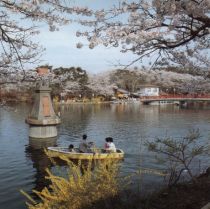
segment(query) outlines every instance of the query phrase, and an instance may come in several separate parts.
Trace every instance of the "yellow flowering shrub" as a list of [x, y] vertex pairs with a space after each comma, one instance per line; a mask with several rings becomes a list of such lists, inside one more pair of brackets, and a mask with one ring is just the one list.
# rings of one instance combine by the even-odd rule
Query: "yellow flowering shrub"
[[49, 176], [45, 177], [51, 181], [49, 188], [44, 188], [41, 192], [37, 191], [33, 191], [40, 199], [39, 203], [32, 199], [29, 195], [22, 191], [21, 191], [24, 195], [28, 197], [29, 201], [27, 204], [29, 209], [78, 209], [90, 207], [98, 202], [105, 204], [107, 203], [107, 199], [114, 198], [118, 194], [119, 190], [119, 180], [118, 176], [119, 164], [110, 160], [101, 161], [93, 167], [91, 161], [84, 167], [80, 161], [78, 165], [74, 164], [64, 156], [60, 157], [67, 162], [69, 167], [68, 172], [67, 178], [62, 177], [54, 175], [50, 170], [47, 170], [48, 175]]

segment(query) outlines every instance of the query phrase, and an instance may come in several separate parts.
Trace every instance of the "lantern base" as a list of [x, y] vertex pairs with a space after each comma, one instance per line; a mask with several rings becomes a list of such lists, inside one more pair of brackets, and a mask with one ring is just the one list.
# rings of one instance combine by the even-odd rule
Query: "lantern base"
[[36, 138], [49, 138], [56, 137], [58, 135], [57, 128], [57, 127], [52, 125], [50, 126], [36, 126], [30, 125], [29, 128], [29, 137]]

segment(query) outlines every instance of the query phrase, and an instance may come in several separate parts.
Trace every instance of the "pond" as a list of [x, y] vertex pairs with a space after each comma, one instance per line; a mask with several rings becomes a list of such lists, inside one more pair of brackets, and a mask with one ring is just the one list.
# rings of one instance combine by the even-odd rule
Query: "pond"
[[[178, 106], [169, 105], [151, 106], [146, 106], [137, 104], [108, 104], [90, 105], [86, 104], [82, 105], [78, 104], [57, 106], [55, 109], [61, 112], [62, 123], [59, 127], [59, 135], [57, 139], [40, 141], [28, 138], [28, 125], [24, 122], [30, 110], [30, 105], [24, 104], [16, 105], [9, 109], [1, 108], [0, 111], [0, 202], [0, 208], [5, 209], [21, 209], [26, 208], [25, 203], [25, 197], [20, 193], [20, 189], [30, 193], [32, 189], [36, 189], [41, 190], [48, 182], [44, 181], [46, 167], [51, 167], [51, 164], [44, 154], [42, 148], [48, 146], [67, 146], [71, 143], [78, 145], [83, 134], [87, 134], [89, 139], [95, 142], [97, 146], [103, 146], [105, 137], [109, 136], [113, 137], [116, 146], [124, 150], [126, 154], [125, 159], [122, 163], [122, 172], [126, 175], [134, 173], [141, 168], [150, 168], [160, 170], [162, 165], [158, 164], [153, 154], [149, 152], [144, 145], [145, 141], [159, 137], [169, 136], [178, 137], [186, 135], [189, 129], [194, 129], [198, 128], [202, 134], [201, 140], [208, 140], [210, 132], [210, 109], [206, 109], [202, 108], [198, 109], [183, 109]], [[139, 176], [139, 187], [149, 190], [162, 183], [163, 178], [153, 174], [147, 174]]]

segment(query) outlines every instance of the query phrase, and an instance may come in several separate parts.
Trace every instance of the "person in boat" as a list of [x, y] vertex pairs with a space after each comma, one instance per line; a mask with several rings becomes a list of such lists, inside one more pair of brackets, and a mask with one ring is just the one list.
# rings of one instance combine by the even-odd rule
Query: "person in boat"
[[112, 137], [108, 137], [104, 140], [106, 140], [105, 147], [105, 151], [108, 152], [116, 152], [116, 147], [113, 141], [113, 138]]
[[75, 145], [71, 144], [69, 146], [69, 152], [71, 152], [76, 153], [76, 149], [75, 151], [74, 146]]
[[106, 139], [105, 137], [105, 141], [106, 141], [104, 145], [104, 149], [107, 150], [109, 149], [109, 142], [110, 144], [109, 139], [111, 137], [107, 137]]
[[79, 145], [79, 151], [82, 153], [91, 153], [92, 152], [91, 148], [93, 144], [92, 142], [88, 142], [87, 140], [87, 136], [85, 133], [82, 138], [82, 141]]
[[113, 141], [113, 139], [114, 138], [110, 137], [109, 142], [109, 150], [112, 152], [116, 152], [116, 147]]

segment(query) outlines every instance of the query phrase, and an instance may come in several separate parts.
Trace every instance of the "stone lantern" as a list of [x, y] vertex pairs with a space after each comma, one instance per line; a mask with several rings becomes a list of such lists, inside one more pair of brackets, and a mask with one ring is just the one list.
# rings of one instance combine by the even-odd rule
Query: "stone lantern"
[[[51, 97], [50, 95], [51, 89], [47, 83], [48, 82], [40, 81], [37, 85], [35, 90], [35, 94], [34, 103], [32, 109], [30, 113], [26, 119], [26, 123], [29, 124], [29, 137], [36, 138], [47, 138], [56, 137], [57, 135], [57, 128], [56, 126], [61, 122], [59, 117], [55, 114], [52, 103]], [[40, 76], [44, 76], [44, 75], [48, 74], [48, 68], [38, 68], [37, 71]]]

